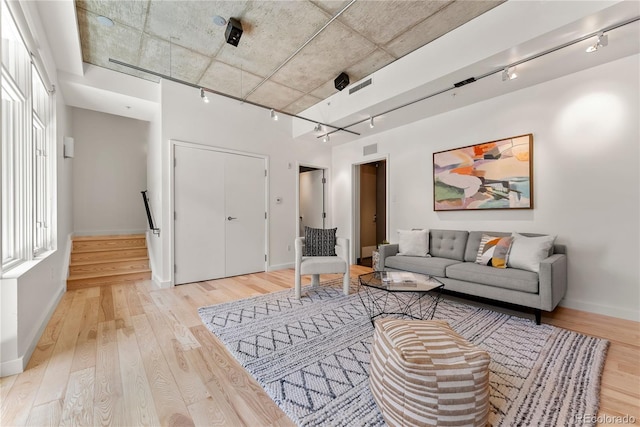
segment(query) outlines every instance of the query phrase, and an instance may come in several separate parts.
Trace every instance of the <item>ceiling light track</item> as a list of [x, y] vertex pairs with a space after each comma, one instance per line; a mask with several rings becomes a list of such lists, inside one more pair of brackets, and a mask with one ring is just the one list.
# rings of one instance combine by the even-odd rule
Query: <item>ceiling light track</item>
[[250, 91], [245, 95], [245, 99], [247, 98], [265, 83], [269, 80], [282, 68], [296, 56], [303, 49], [321, 33], [335, 20], [340, 16], [350, 7], [358, 0], [352, 0], [338, 12], [326, 23], [314, 34], [306, 41], [291, 55], [282, 63], [275, 69], [256, 86]]
[[194, 88], [199, 89], [201, 97], [207, 92], [244, 103], [271, 111], [287, 115], [288, 116], [316, 124], [318, 123], [326, 127], [334, 129], [333, 132], [343, 131], [360, 137], [360, 133], [341, 127], [335, 126], [330, 124], [322, 123], [312, 119], [274, 109], [268, 106], [250, 101], [241, 98], [226, 94], [185, 81], [150, 70], [111, 58], [109, 58], [109, 62], [139, 71], [145, 73], [153, 75], [157, 77]]
[[[398, 106], [368, 118], [359, 120], [350, 124], [343, 126], [343, 129], [348, 129], [357, 125], [368, 122], [376, 117], [388, 114], [449, 91], [470, 83], [476, 82], [482, 79], [497, 73], [504, 73], [505, 70], [512, 69], [515, 71], [516, 66], [549, 54], [597, 36], [601, 37], [603, 34], [624, 26], [640, 21], [640, 16], [638, 16], [612, 25], [603, 29], [599, 30], [549, 49], [491, 71], [476, 77], [471, 77], [460, 82], [456, 83], [452, 86]], [[329, 135], [337, 131], [336, 130], [326, 133]], [[322, 134], [316, 138], [323, 138]]]

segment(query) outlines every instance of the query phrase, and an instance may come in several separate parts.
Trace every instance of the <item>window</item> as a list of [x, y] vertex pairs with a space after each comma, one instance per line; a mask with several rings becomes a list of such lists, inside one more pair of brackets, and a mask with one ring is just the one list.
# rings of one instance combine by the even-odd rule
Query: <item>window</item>
[[1, 1], [2, 44], [2, 56], [0, 80], [2, 105], [1, 110], [2, 132], [1, 212], [2, 265], [0, 271], [4, 272], [53, 248], [52, 224], [53, 216], [53, 163], [55, 156], [53, 151], [54, 119], [54, 101], [37, 69], [32, 63], [31, 56], [18, 27], [5, 0]]

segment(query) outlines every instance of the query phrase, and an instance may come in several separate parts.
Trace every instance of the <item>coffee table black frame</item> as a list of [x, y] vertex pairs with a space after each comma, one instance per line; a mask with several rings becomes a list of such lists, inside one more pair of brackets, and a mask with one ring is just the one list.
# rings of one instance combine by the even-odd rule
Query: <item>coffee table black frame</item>
[[444, 286], [436, 277], [415, 273], [376, 271], [358, 276], [359, 284], [359, 296], [361, 301], [368, 313], [372, 324], [378, 316], [397, 315], [419, 320], [432, 319], [434, 315], [441, 296], [440, 292]]

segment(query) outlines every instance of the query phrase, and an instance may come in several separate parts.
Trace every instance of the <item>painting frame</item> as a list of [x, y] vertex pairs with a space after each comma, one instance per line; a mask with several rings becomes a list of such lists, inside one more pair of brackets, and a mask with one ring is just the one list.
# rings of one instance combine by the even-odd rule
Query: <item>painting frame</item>
[[433, 152], [433, 207], [436, 212], [448, 211], [509, 210], [528, 210], [534, 208], [533, 176], [533, 134], [529, 133], [437, 152]]

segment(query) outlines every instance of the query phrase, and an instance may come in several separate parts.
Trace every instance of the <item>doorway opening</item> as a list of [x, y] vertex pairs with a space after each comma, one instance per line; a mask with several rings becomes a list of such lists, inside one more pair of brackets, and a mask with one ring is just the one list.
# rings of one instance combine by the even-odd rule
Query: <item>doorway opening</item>
[[299, 166], [298, 183], [299, 192], [298, 203], [298, 236], [304, 236], [304, 226], [323, 229], [326, 228], [326, 193], [327, 173], [326, 169], [317, 167], [301, 165]]
[[355, 246], [356, 252], [356, 264], [365, 266], [372, 267], [372, 255], [379, 244], [386, 240], [387, 236], [387, 160], [378, 160], [373, 162], [362, 164], [356, 166], [357, 187], [356, 210], [356, 242]]

